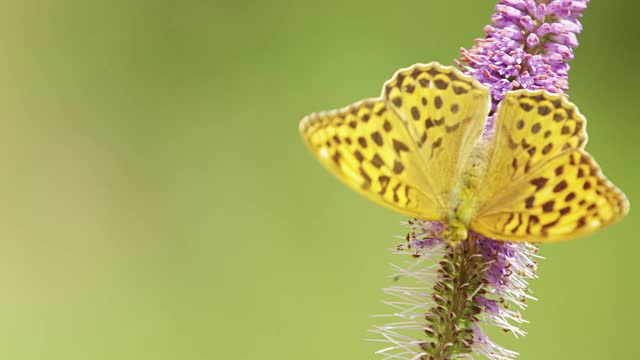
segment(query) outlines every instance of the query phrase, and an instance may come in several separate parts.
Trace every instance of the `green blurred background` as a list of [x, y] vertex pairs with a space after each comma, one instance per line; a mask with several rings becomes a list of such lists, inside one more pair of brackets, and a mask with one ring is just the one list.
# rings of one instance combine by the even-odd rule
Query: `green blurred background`
[[[323, 170], [298, 138], [298, 120], [307, 113], [344, 105], [375, 94], [397, 68], [433, 60], [451, 64], [461, 46], [469, 47], [493, 14], [494, 0], [329, 1], [89, 1], [33, 0], [4, 2], [0, 16], [0, 163], [2, 167], [0, 223], [0, 358], [15, 360], [52, 359], [370, 359], [380, 345], [367, 342], [371, 314], [387, 313], [380, 288], [389, 285], [390, 263], [405, 261], [389, 251], [403, 232], [397, 216], [357, 196]], [[529, 336], [515, 341], [510, 334], [495, 333], [497, 341], [522, 353], [522, 359], [607, 359], [640, 357], [635, 337], [640, 319], [636, 302], [640, 291], [636, 212], [622, 223], [585, 239], [542, 247], [541, 279], [531, 284], [538, 299], [526, 312]], [[586, 13], [584, 30], [571, 75], [571, 98], [589, 118], [590, 149], [607, 174], [633, 201], [640, 188], [638, 160], [638, 37], [637, 15], [640, 2], [630, 1], [594, 1]]]

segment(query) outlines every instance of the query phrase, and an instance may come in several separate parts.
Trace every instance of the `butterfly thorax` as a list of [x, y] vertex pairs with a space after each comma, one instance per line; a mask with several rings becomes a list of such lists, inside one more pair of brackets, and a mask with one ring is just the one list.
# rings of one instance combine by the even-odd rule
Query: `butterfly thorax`
[[485, 173], [486, 167], [484, 153], [484, 147], [478, 146], [471, 156], [465, 170], [462, 175], [460, 180], [452, 193], [451, 209], [447, 217], [448, 220], [442, 236], [454, 246], [467, 239], [469, 226], [478, 207], [478, 189]]

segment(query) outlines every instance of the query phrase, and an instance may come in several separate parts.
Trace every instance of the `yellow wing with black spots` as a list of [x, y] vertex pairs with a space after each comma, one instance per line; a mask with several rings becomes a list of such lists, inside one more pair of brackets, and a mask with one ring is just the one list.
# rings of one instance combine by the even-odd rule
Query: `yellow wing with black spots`
[[301, 122], [300, 130], [306, 143], [322, 164], [348, 186], [376, 202], [401, 213], [414, 217], [436, 220], [440, 218], [441, 210], [432, 195], [425, 192], [427, 182], [421, 171], [420, 160], [416, 148], [403, 124], [394, 112], [389, 110], [384, 101], [377, 99], [372, 99], [360, 102], [338, 111], [311, 114]]
[[625, 195], [604, 177], [600, 168], [589, 154], [583, 149], [587, 142], [586, 121], [576, 107], [561, 96], [542, 91], [517, 91], [507, 94], [497, 111], [495, 138], [489, 154], [485, 178], [477, 191], [479, 206], [471, 225], [472, 229], [484, 235], [501, 240], [519, 240], [537, 242], [549, 242], [565, 240], [592, 232], [620, 219], [628, 212], [629, 205]]
[[442, 206], [450, 212], [452, 192], [460, 180], [461, 174], [474, 147], [481, 136], [491, 104], [490, 91], [474, 79], [461, 73], [457, 69], [433, 63], [428, 65], [417, 65], [398, 71], [395, 77], [386, 84], [383, 90], [385, 99], [391, 108], [397, 113], [407, 129], [417, 148], [424, 165], [425, 173], [429, 183], [429, 190]]
[[311, 150], [325, 167], [350, 187], [376, 202], [401, 213], [421, 219], [445, 221], [449, 214], [453, 187], [458, 182], [461, 171], [474, 145], [480, 137], [490, 104], [489, 90], [475, 80], [452, 68], [433, 63], [425, 65], [416, 65], [399, 71], [385, 84], [381, 98], [366, 100], [336, 111], [311, 114], [303, 119], [300, 126], [302, 136]]

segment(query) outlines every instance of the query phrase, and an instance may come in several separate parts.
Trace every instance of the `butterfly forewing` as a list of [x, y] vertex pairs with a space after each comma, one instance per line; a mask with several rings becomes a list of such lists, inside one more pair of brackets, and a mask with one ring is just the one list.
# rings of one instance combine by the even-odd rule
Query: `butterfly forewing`
[[425, 65], [416, 65], [399, 71], [385, 84], [381, 98], [362, 101], [341, 110], [325, 113], [311, 114], [301, 122], [301, 133], [308, 145], [324, 166], [349, 186], [375, 201], [401, 213], [423, 219], [446, 221], [450, 210], [452, 189], [473, 146], [480, 136], [490, 103], [489, 91], [475, 80], [452, 68], [433, 63]]
[[418, 65], [399, 71], [393, 79], [386, 84], [384, 94], [388, 104], [397, 112], [407, 128], [417, 147], [424, 166], [425, 175], [429, 182], [430, 190], [445, 209], [451, 208], [452, 191], [460, 179], [461, 173], [474, 146], [482, 133], [490, 105], [490, 94], [488, 89], [472, 78], [463, 74], [454, 68], [442, 66], [435, 63], [425, 65]]
[[388, 108], [384, 101], [379, 99], [370, 99], [355, 104], [341, 110], [323, 113], [311, 114], [301, 122], [300, 130], [305, 141], [311, 150], [325, 167], [347, 185], [370, 199], [391, 209], [413, 217], [440, 220], [441, 209], [429, 193], [427, 183], [422, 174], [417, 151], [405, 127], [396, 114]]
[[478, 189], [479, 209], [471, 225], [472, 229], [490, 237], [503, 240], [556, 241], [568, 239], [594, 231], [621, 218], [628, 210], [628, 203], [623, 193], [607, 180], [591, 156], [583, 149], [587, 140], [585, 120], [574, 105], [570, 103], [562, 96], [543, 92], [518, 91], [507, 94], [498, 110], [494, 142], [490, 151], [486, 174], [482, 186]]

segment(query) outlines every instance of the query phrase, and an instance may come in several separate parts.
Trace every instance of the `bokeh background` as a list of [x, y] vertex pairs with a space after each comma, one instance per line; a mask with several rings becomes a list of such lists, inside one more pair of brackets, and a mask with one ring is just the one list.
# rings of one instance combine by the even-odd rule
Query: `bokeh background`
[[[367, 342], [371, 314], [387, 313], [380, 288], [389, 285], [390, 263], [405, 261], [389, 251], [403, 234], [402, 218], [376, 206], [347, 189], [319, 166], [298, 137], [298, 122], [306, 113], [342, 106], [364, 97], [374, 96], [397, 68], [433, 60], [451, 64], [461, 46], [470, 47], [494, 11], [495, 0], [327, 1], [125, 1], [3, 0], [0, 22], [0, 358], [15, 360], [56, 359], [371, 359], [380, 345]], [[622, 223], [585, 239], [542, 247], [541, 279], [531, 284], [539, 300], [526, 311], [528, 337], [516, 340], [509, 334], [495, 333], [497, 341], [522, 353], [521, 359], [611, 359], [640, 357], [637, 339], [640, 272], [637, 211]], [[634, 200], [640, 191], [638, 91], [638, 1], [592, 1], [584, 19], [585, 28], [571, 74], [571, 98], [589, 118], [590, 150], [612, 180]]]

